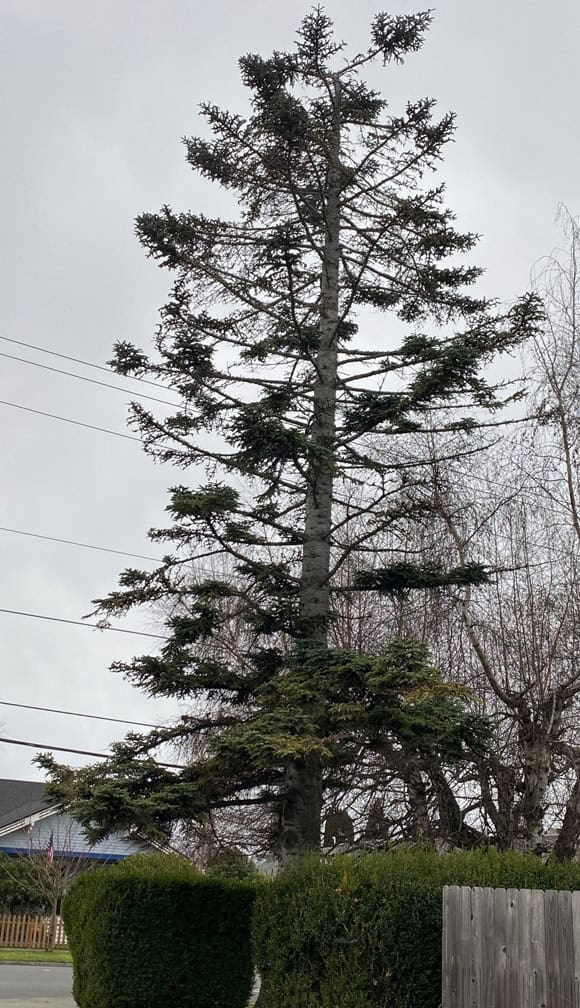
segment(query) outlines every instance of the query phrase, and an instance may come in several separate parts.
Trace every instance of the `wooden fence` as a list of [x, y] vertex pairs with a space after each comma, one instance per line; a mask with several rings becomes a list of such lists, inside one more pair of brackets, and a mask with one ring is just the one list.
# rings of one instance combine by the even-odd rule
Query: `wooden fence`
[[580, 1008], [580, 893], [527, 890], [474, 888], [449, 886], [443, 892], [443, 951], [442, 1008]]
[[[0, 948], [38, 949], [57, 948], [66, 948], [68, 944], [61, 918], [56, 918], [55, 923], [48, 916], [16, 915], [5, 914], [0, 916]], [[54, 928], [54, 942], [51, 941], [51, 932]]]

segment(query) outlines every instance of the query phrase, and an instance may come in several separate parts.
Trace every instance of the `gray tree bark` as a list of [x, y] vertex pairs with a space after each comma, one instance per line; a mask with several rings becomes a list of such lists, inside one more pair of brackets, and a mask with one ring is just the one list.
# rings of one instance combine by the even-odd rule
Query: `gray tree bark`
[[553, 854], [557, 860], [573, 859], [577, 853], [580, 836], [580, 760], [577, 756], [574, 762], [576, 779], [566, 805], [565, 815], [553, 850]]
[[[341, 133], [340, 110], [340, 84], [338, 78], [333, 79], [334, 122], [329, 142], [325, 207], [325, 238], [322, 256], [319, 326], [319, 348], [317, 356], [310, 441], [322, 454], [310, 460], [306, 501], [301, 579], [300, 610], [305, 638], [325, 645], [328, 639], [330, 548], [333, 496], [338, 346], [340, 237], [340, 153]], [[322, 796], [322, 770], [319, 757], [314, 755], [299, 761], [289, 761], [286, 779], [286, 796], [282, 811], [281, 847], [283, 856], [320, 847]]]
[[429, 811], [426, 785], [421, 770], [416, 761], [411, 757], [408, 761], [406, 768], [403, 773], [409, 796], [409, 804], [412, 818], [414, 838], [417, 843], [433, 843], [434, 835]]

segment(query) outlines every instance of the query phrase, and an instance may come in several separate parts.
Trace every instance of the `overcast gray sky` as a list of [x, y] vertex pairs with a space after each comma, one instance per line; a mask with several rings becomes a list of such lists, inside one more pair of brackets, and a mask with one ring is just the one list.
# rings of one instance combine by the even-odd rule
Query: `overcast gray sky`
[[[99, 0], [0, 0], [0, 77], [2, 82], [0, 184], [1, 215], [0, 335], [99, 363], [107, 361], [113, 341], [124, 338], [147, 348], [167, 286], [165, 275], [145, 259], [133, 235], [133, 217], [166, 203], [211, 214], [220, 211], [208, 185], [194, 178], [184, 162], [180, 136], [197, 132], [196, 105], [205, 98], [240, 112], [247, 108], [235, 65], [239, 54], [287, 48], [309, 3], [256, 0]], [[477, 260], [487, 268], [486, 292], [510, 300], [526, 289], [531, 265], [558, 239], [554, 219], [558, 201], [579, 212], [580, 127], [578, 123], [580, 6], [573, 0], [486, 0], [440, 0], [427, 45], [402, 69], [374, 70], [372, 82], [394, 103], [430, 94], [458, 113], [458, 132], [445, 167], [449, 201], [464, 228], [483, 234]], [[156, 556], [145, 535], [148, 526], [161, 523], [165, 489], [177, 476], [147, 460], [136, 443], [2, 406], [0, 526]], [[148, 700], [107, 670], [110, 661], [147, 650], [147, 640], [0, 613], [2, 669], [0, 699], [152, 721], [169, 716], [175, 705]], [[90, 600], [111, 589], [124, 562], [120, 557], [0, 532], [0, 607], [76, 619], [90, 611]], [[124, 432], [128, 396], [0, 357], [0, 399]], [[0, 735], [100, 751], [118, 734], [112, 725], [0, 707]], [[365, 46], [369, 21], [380, 7], [369, 0], [332, 0], [326, 5], [341, 35], [358, 48]], [[30, 751], [0, 744], [0, 777], [39, 778]], [[105, 375], [0, 341], [0, 351], [107, 381]], [[391, 11], [410, 12], [418, 6], [401, 0]], [[127, 626], [155, 630], [137, 617]]]

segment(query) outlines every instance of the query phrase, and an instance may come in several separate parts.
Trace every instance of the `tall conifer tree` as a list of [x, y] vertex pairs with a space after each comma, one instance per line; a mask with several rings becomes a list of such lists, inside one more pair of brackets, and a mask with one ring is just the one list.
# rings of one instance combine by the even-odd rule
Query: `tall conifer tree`
[[[457, 232], [439, 180], [428, 183], [454, 133], [454, 115], [436, 117], [433, 99], [416, 100], [397, 113], [359, 75], [373, 61], [395, 66], [420, 49], [432, 15], [377, 16], [372, 23], [368, 50], [348, 57], [321, 8], [303, 20], [293, 52], [241, 58], [239, 67], [252, 104], [247, 118], [205, 103], [201, 110], [213, 138], [184, 140], [190, 167], [236, 197], [240, 211], [228, 220], [164, 209], [137, 219], [137, 235], [148, 254], [175, 277], [151, 358], [126, 342], [116, 345], [114, 365], [121, 374], [160, 380], [180, 394], [184, 408], [164, 419], [135, 403], [131, 415], [150, 455], [178, 466], [206, 466], [208, 482], [197, 489], [173, 487], [169, 505], [170, 527], [150, 533], [175, 551], [154, 573], [130, 570], [121, 575], [120, 589], [98, 603], [104, 616], [123, 614], [136, 605], [172, 600], [175, 605], [162, 651], [116, 667], [150, 694], [204, 699], [208, 713], [118, 745], [113, 761], [71, 777], [49, 760], [55, 792], [74, 801], [75, 812], [97, 834], [131, 822], [153, 828], [227, 804], [268, 803], [278, 810], [278, 841], [286, 853], [319, 846], [325, 768], [345, 765], [362, 744], [379, 747], [388, 735], [400, 749], [460, 759], [483, 726], [465, 712], [462, 698], [444, 686], [419, 643], [396, 641], [385, 655], [364, 657], [337, 653], [328, 647], [335, 577], [354, 549], [364, 558], [386, 532], [427, 507], [411, 490], [421, 459], [401, 465], [389, 446], [432, 423], [433, 410], [441, 410], [440, 431], [473, 428], [481, 409], [497, 407], [499, 390], [482, 377], [482, 368], [497, 353], [508, 352], [529, 335], [538, 319], [535, 299], [526, 296], [501, 315], [494, 304], [468, 293], [481, 271], [457, 261], [475, 245], [476, 235]], [[414, 566], [383, 555], [383, 565], [362, 573], [346, 590], [403, 591], [485, 580], [485, 570], [474, 564], [448, 571], [431, 564]], [[152, 758], [158, 743], [197, 734], [209, 747], [181, 773], [158, 766]], [[207, 647], [233, 615], [244, 624], [247, 650], [240, 664]], [[187, 577], [184, 558], [228, 558], [227, 575], [205, 578]], [[370, 309], [380, 320], [365, 340]]]

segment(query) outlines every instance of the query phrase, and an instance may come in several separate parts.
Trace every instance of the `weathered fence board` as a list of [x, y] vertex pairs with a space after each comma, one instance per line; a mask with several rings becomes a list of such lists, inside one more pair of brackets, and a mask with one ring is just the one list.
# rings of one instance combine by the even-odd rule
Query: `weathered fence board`
[[459, 932], [458, 965], [459, 993], [461, 1002], [466, 1005], [471, 1004], [471, 984], [469, 926], [471, 911], [469, 890], [460, 888], [459, 898], [461, 909]]
[[580, 1004], [580, 894], [572, 893], [572, 900], [573, 937], [574, 959], [574, 995], [575, 999], [574, 1004]]
[[558, 896], [558, 934], [560, 965], [560, 997], [563, 1005], [574, 1006], [574, 952], [573, 929], [572, 896], [571, 892], [560, 892]]
[[520, 1001], [519, 947], [519, 933], [518, 929], [519, 909], [519, 891], [514, 889], [508, 889], [506, 895], [506, 970], [505, 1001], [506, 1006], [518, 1005]]
[[545, 891], [544, 897], [545, 937], [547, 983], [547, 1001], [555, 1005], [560, 1004], [560, 966], [558, 942], [558, 893], [551, 891]]
[[471, 973], [471, 996], [469, 1002], [469, 1006], [477, 1005], [482, 997], [482, 988], [484, 980], [483, 975], [483, 960], [481, 954], [481, 946], [482, 922], [484, 914], [483, 907], [480, 906], [483, 890], [479, 890], [474, 896], [478, 906], [478, 910], [474, 917], [473, 938], [469, 952], [469, 966]]
[[565, 892], [475, 888], [448, 886], [443, 892], [442, 1008], [580, 1008], [580, 892]]
[[[532, 1006], [545, 1004], [547, 996], [546, 943], [545, 936], [544, 894], [540, 891], [531, 891], [530, 896], [531, 902], [530, 935], [532, 955], [533, 989]], [[522, 926], [525, 928], [525, 921]]]
[[[511, 1008], [506, 1003], [505, 995], [507, 963], [507, 924], [505, 911], [506, 907], [506, 890], [502, 888], [494, 889], [494, 920], [493, 943], [492, 947], [495, 966], [495, 1002], [491, 1002], [498, 1008]], [[490, 935], [485, 935], [484, 940], [484, 948], [490, 944]], [[470, 928], [470, 922], [466, 926]]]
[[[5, 914], [0, 916], [0, 948], [41, 949], [52, 948], [66, 948], [68, 944], [62, 920], [58, 918], [53, 922], [50, 917], [42, 916]], [[51, 932], [54, 928], [54, 941], [51, 941]]]
[[519, 1003], [522, 1008], [535, 1008], [533, 971], [532, 970], [532, 937], [531, 920], [532, 910], [531, 891], [522, 889], [519, 893], [517, 922], [518, 934], [518, 949], [520, 968], [520, 984]]

